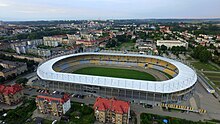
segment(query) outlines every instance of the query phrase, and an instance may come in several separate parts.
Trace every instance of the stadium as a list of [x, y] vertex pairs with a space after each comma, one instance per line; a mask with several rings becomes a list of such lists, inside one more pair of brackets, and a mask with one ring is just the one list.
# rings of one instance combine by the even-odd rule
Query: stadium
[[91, 94], [95, 96], [108, 97], [108, 98], [113, 97], [124, 100], [136, 103], [140, 103], [152, 105], [157, 105], [161, 103], [178, 103], [182, 101], [187, 100], [194, 92], [194, 87], [197, 81], [197, 75], [192, 69], [180, 62], [170, 59], [158, 56], [134, 54], [105, 53], [99, 53], [96, 52], [92, 53], [81, 53], [68, 55], [64, 55], [59, 57], [48, 60], [40, 64], [37, 70], [37, 74], [40, 80], [42, 86], [49, 89], [56, 90], [60, 90], [72, 93], [77, 93], [86, 95]]

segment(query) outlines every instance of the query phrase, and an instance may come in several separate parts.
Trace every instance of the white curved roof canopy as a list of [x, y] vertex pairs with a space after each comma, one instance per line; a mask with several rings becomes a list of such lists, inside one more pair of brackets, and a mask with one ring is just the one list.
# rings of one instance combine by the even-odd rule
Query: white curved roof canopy
[[[106, 87], [120, 88], [124, 89], [137, 90], [152, 92], [161, 93], [171, 93], [180, 91], [189, 88], [195, 84], [197, 80], [197, 76], [195, 72], [190, 68], [182, 63], [174, 60], [158, 56], [143, 55], [127, 54], [104, 53], [79, 53], [77, 54], [65, 55], [60, 57], [54, 58], [45, 62], [39, 66], [37, 70], [37, 74], [40, 78], [44, 80], [55, 81], [72, 83], [76, 83], [88, 85], [92, 85]], [[169, 80], [163, 81], [148, 81], [138, 80], [128, 79], [118, 78], [99, 76], [75, 74], [60, 72], [55, 72], [52, 67], [54, 63], [58, 61], [69, 57], [79, 56], [82, 55], [107, 55], [128, 56], [135, 56], [151, 58], [155, 58], [157, 59], [166, 61], [174, 65], [178, 68], [179, 73], [173, 78]]]

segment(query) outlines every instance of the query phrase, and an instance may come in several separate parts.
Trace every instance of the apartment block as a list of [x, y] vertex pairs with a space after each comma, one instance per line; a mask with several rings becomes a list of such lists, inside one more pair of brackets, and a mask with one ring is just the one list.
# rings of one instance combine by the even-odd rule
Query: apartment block
[[65, 35], [54, 35], [56, 36], [51, 36], [43, 37], [43, 42], [45, 46], [57, 47], [59, 44], [63, 44], [63, 42], [66, 43], [67, 42], [67, 38], [69, 38]]
[[10, 105], [14, 105], [20, 102], [22, 99], [24, 95], [23, 93], [22, 86], [18, 84], [13, 84], [15, 85], [0, 85], [0, 102], [3, 103]]
[[100, 97], [96, 99], [94, 106], [93, 106], [96, 119], [97, 120], [100, 122], [105, 123], [123, 124], [127, 124], [129, 123], [130, 111], [130, 103], [128, 102], [123, 101], [114, 99], [115, 98], [110, 99], [102, 98]]
[[0, 60], [0, 65], [5, 69], [1, 70], [0, 71], [0, 76], [7, 78], [8, 76], [17, 75], [18, 75], [26, 71], [27, 71], [27, 67], [26, 63], [21, 62], [17, 62], [2, 60]]
[[39, 111], [44, 114], [50, 114], [54, 116], [61, 116], [67, 112], [71, 107], [69, 95], [65, 94], [61, 95], [62, 94], [41, 94], [36, 97], [36, 104]]
[[173, 46], [177, 46], [181, 47], [182, 46], [186, 48], [187, 50], [188, 48], [188, 42], [184, 41], [176, 40], [157, 40], [157, 46], [160, 46], [164, 45], [169, 48], [172, 48]]

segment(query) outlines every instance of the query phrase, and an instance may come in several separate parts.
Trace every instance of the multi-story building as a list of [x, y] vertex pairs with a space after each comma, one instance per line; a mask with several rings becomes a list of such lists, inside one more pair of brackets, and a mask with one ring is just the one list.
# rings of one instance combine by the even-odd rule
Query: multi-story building
[[89, 46], [93, 46], [98, 43], [94, 40], [90, 41], [84, 40], [77, 40], [76, 42], [77, 46], [78, 44], [82, 44], [88, 47]]
[[38, 46], [43, 44], [43, 40], [41, 39], [36, 39], [28, 41], [27, 40], [27, 44], [33, 46]]
[[83, 39], [87, 41], [90, 41], [95, 40], [94, 36], [91, 34], [81, 33], [80, 36], [81, 34], [81, 39]]
[[15, 62], [3, 60], [0, 60], [0, 64], [4, 69], [0, 71], [0, 76], [7, 78], [7, 77], [12, 75], [15, 74], [13, 75], [18, 75], [26, 71], [27, 71], [27, 67], [26, 63], [19, 62]]
[[26, 54], [27, 53], [27, 49], [32, 47], [36, 47], [42, 44], [43, 44], [43, 40], [41, 39], [36, 39], [34, 40], [23, 40], [11, 41], [10, 45], [12, 49], [16, 51], [16, 53], [21, 54]]
[[45, 46], [56, 47], [60, 44], [59, 43], [58, 41], [54, 41], [44, 40], [44, 44]]
[[44, 57], [48, 57], [51, 56], [51, 51], [47, 49], [41, 49], [33, 48], [29, 48], [28, 50], [27, 48], [27, 53], [35, 55]]
[[148, 40], [138, 39], [136, 42], [135, 47], [142, 51], [152, 50], [155, 49], [156, 46], [154, 44], [152, 40]]
[[65, 94], [61, 95], [63, 94], [41, 94], [36, 97], [36, 104], [39, 111], [44, 114], [50, 114], [54, 116], [61, 116], [67, 112], [71, 107], [69, 95]]
[[217, 35], [217, 40], [220, 40], [220, 35]]
[[81, 36], [79, 35], [74, 34], [74, 35], [67, 34], [68, 39], [71, 40], [76, 41], [77, 40], [81, 40]]
[[130, 111], [130, 106], [129, 102], [127, 102], [119, 100], [113, 99], [115, 98], [109, 99], [104, 98], [98, 97], [100, 98], [97, 98], [93, 107], [94, 109], [96, 119], [100, 122], [105, 123], [125, 124], [127, 124], [129, 123]]
[[157, 40], [157, 46], [165, 45], [166, 47], [171, 48], [174, 46], [182, 46], [186, 48], [187, 50], [188, 48], [188, 42], [177, 40]]
[[81, 36], [79, 35], [74, 35], [76, 34], [72, 35], [67, 34], [67, 35], [69, 42], [70, 45], [76, 44], [77, 39], [78, 40], [81, 40]]
[[18, 40], [14, 41], [12, 41], [11, 40], [10, 45], [13, 50], [16, 50], [16, 47], [25, 46], [27, 46], [27, 40]]
[[58, 45], [64, 43], [62, 42], [66, 42], [67, 36], [65, 35], [54, 35], [56, 36], [51, 36], [43, 37], [43, 42], [45, 46], [57, 47]]
[[22, 99], [24, 95], [23, 93], [22, 86], [18, 84], [13, 84], [15, 85], [7, 85], [9, 86], [4, 85], [0, 85], [0, 102], [10, 105], [13, 105], [19, 103]]

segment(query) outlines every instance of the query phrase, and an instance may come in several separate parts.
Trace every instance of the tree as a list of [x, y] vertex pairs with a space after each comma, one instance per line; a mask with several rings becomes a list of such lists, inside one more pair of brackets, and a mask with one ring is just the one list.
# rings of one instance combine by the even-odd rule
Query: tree
[[162, 51], [166, 51], [167, 50], [167, 46], [163, 45], [162, 44], [160, 48]]
[[122, 42], [126, 42], [128, 40], [126, 35], [124, 34], [122, 35], [117, 35], [116, 37], [117, 41]]
[[1, 64], [0, 67], [0, 71], [4, 69], [4, 68]]
[[193, 57], [200, 60], [202, 62], [208, 62], [208, 60], [211, 60], [212, 56], [211, 52], [205, 49], [205, 47], [201, 46], [196, 46], [198, 47], [194, 48], [192, 56]]
[[115, 39], [111, 39], [113, 40], [108, 41], [106, 45], [107, 48], [115, 47], [119, 44], [118, 43]]
[[24, 86], [25, 86], [28, 81], [28, 79], [26, 78], [20, 78], [16, 80], [16, 83], [20, 84]]
[[1, 76], [0, 77], [0, 84], [2, 84], [5, 80], [5, 78]]
[[194, 48], [192, 56], [193, 57], [197, 59], [199, 59], [200, 53], [206, 48], [200, 45], [198, 46], [195, 48]]
[[208, 62], [208, 60], [211, 60], [212, 54], [211, 56], [211, 52], [207, 50], [203, 50], [200, 54], [199, 56], [199, 60], [202, 62]]

